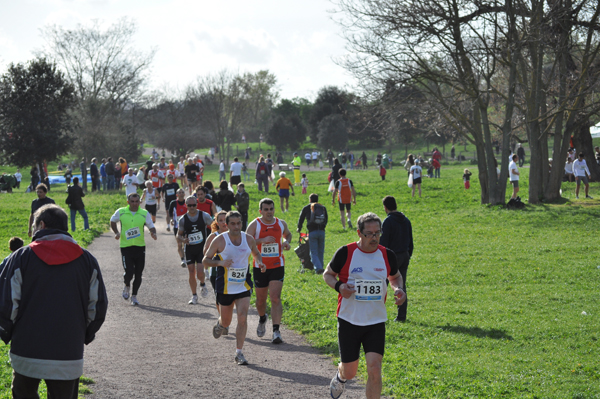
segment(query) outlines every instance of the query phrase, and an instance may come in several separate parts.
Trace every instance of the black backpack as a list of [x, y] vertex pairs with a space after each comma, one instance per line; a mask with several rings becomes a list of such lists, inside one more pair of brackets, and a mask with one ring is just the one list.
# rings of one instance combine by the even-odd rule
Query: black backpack
[[320, 204], [316, 203], [312, 208], [310, 216], [308, 223], [311, 224], [315, 224], [319, 226], [319, 228], [323, 228], [325, 226], [326, 218], [326, 210], [324, 206]]
[[510, 199], [506, 205], [508, 209], [521, 209], [525, 208], [525, 204], [522, 202], [520, 197], [518, 197], [514, 199]]

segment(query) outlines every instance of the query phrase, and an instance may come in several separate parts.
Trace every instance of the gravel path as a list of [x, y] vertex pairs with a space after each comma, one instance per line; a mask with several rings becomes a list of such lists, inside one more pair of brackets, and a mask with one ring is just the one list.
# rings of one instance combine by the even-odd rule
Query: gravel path
[[[147, 233], [146, 263], [143, 282], [138, 295], [141, 305], [135, 308], [121, 298], [123, 272], [118, 243], [111, 233], [106, 233], [96, 239], [88, 248], [99, 260], [109, 298], [108, 317], [93, 343], [86, 347], [84, 374], [97, 382], [90, 387], [94, 392], [89, 398], [277, 398], [329, 398], [329, 382], [336, 370], [331, 358], [322, 355], [308, 345], [301, 336], [282, 326], [283, 345], [273, 345], [270, 341], [270, 327], [263, 339], [256, 336], [258, 317], [255, 308], [250, 310], [247, 337], [243, 351], [250, 364], [246, 366], [237, 366], [234, 361], [236, 316], [232, 322], [229, 336], [213, 339], [212, 329], [217, 317], [212, 291], [208, 298], [201, 298], [198, 305], [188, 305], [190, 291], [187, 279], [187, 269], [180, 267], [173, 233], [166, 233], [165, 214], [161, 208], [157, 220], [158, 241], [153, 241]], [[364, 398], [364, 387], [354, 382], [350, 382], [342, 398]]]

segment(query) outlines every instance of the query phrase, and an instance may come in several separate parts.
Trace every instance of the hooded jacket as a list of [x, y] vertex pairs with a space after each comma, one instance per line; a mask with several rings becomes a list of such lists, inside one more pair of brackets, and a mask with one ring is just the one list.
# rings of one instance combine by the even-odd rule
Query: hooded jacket
[[0, 273], [0, 338], [6, 343], [11, 342], [10, 356], [13, 369], [18, 373], [32, 378], [66, 380], [78, 379], [82, 374], [84, 345], [92, 342], [105, 319], [108, 301], [99, 266], [95, 258], [86, 250], [81, 248], [65, 231], [45, 229], [35, 233], [31, 244], [14, 252], [8, 259], [5, 267]]
[[403, 252], [408, 252], [410, 258], [413, 252], [413, 244], [412, 227], [408, 218], [401, 212], [394, 211], [389, 213], [383, 222], [382, 227], [382, 234], [380, 240], [380, 245], [390, 249], [396, 254], [399, 254]]

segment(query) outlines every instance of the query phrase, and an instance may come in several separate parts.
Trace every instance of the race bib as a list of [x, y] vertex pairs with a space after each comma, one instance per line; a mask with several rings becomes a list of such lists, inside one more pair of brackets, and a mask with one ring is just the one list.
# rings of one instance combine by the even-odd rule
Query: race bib
[[243, 283], [246, 281], [247, 269], [247, 268], [242, 269], [228, 268], [228, 281], [234, 283]]
[[154, 182], [158, 182], [159, 181], [158, 177], [152, 177], [152, 181]]
[[355, 282], [355, 300], [360, 301], [383, 301], [383, 282], [380, 280], [368, 280], [357, 279]]
[[278, 244], [276, 243], [270, 243], [266, 244], [262, 244], [261, 247], [261, 253], [262, 257], [278, 257], [279, 255], [279, 251]]
[[175, 189], [168, 189], [166, 192], [167, 195], [170, 196], [175, 195]]
[[135, 227], [126, 231], [125, 235], [127, 240], [133, 239], [139, 237], [141, 234], [140, 229], [139, 227]]
[[202, 242], [203, 242], [203, 236], [202, 232], [198, 232], [193, 234], [188, 235], [189, 243], [190, 245], [194, 245], [199, 244]]

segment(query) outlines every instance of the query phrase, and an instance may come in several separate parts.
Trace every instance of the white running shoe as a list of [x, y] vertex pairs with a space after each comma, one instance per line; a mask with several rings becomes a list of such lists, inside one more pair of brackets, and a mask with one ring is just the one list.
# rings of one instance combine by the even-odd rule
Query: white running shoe
[[197, 294], [193, 294], [189, 302], [187, 303], [193, 305], [199, 304], [198, 303], [198, 298]]
[[129, 289], [130, 291], [130, 287], [125, 286], [123, 290], [122, 295], [123, 299], [128, 300], [130, 296]]
[[236, 353], [235, 360], [238, 365], [248, 365], [248, 363], [243, 354], [241, 353], [237, 354]]
[[352, 223], [350, 219], [347, 220], [348, 226], [350, 229], [353, 229]]
[[200, 292], [201, 290], [201, 296], [204, 298], [208, 297], [208, 295], [209, 291], [207, 286], [206, 285], [202, 286], [201, 286]]
[[262, 337], [265, 335], [266, 331], [266, 324], [268, 320], [268, 317], [265, 313], [266, 319], [264, 323], [262, 323], [260, 322], [260, 318], [257, 328], [257, 335], [258, 337]]
[[283, 342], [282, 340], [280, 331], [275, 331], [273, 332], [273, 336], [272, 343], [275, 344], [279, 344]]
[[136, 306], [139, 305], [139, 301], [138, 301], [136, 296], [134, 295], [132, 295], [131, 298], [131, 304], [132, 306]]
[[330, 392], [331, 396], [333, 399], [337, 399], [341, 396], [345, 389], [345, 382], [340, 381], [338, 377], [338, 373], [336, 371], [336, 375], [333, 378], [330, 383]]

